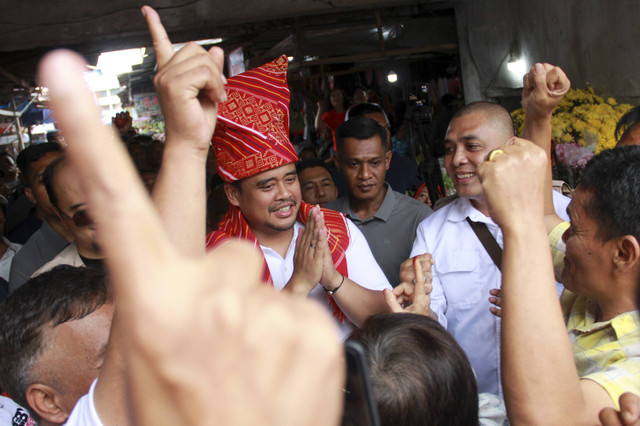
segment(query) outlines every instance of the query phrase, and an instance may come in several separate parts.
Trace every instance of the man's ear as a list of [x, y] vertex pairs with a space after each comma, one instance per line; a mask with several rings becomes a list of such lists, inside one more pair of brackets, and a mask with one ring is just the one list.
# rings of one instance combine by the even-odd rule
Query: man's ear
[[240, 203], [239, 199], [240, 197], [240, 191], [235, 186], [231, 184], [225, 183], [224, 186], [224, 190], [225, 194], [231, 205], [238, 207]]
[[331, 162], [330, 165], [332, 164], [335, 168], [337, 170], [341, 173], [341, 167], [342, 163], [341, 162], [341, 158], [339, 153], [335, 153], [331, 158]]
[[391, 158], [392, 158], [392, 152], [391, 150], [387, 150], [385, 154], [385, 170], [389, 170]]
[[35, 204], [33, 205], [37, 204], [37, 201], [33, 193], [33, 190], [28, 186], [24, 188], [24, 193], [25, 195], [31, 203]]
[[36, 383], [29, 386], [26, 391], [26, 399], [30, 407], [39, 417], [48, 422], [55, 424], [63, 424], [68, 418], [70, 413], [64, 409], [60, 401], [60, 395], [52, 388], [46, 385], [40, 383]]
[[623, 272], [636, 267], [640, 262], [640, 244], [634, 236], [630, 235], [627, 235], [617, 238], [616, 245], [616, 251], [613, 260], [617, 270]]

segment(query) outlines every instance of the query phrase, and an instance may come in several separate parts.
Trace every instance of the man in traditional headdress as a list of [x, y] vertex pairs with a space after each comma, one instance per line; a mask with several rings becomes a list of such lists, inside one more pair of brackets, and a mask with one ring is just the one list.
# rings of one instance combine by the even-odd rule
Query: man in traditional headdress
[[238, 238], [250, 240], [260, 247], [264, 256], [264, 279], [276, 289], [319, 299], [339, 321], [343, 337], [352, 329], [348, 322], [358, 325], [371, 315], [387, 310], [382, 290], [391, 287], [374, 258], [362, 233], [340, 213], [322, 209], [302, 202], [295, 164], [298, 158], [289, 139], [288, 118], [289, 91], [286, 83], [287, 57], [283, 56], [258, 68], [229, 79], [226, 88], [228, 100], [219, 105], [218, 121], [213, 139], [219, 174], [226, 183], [225, 191], [231, 207], [217, 231], [210, 234], [207, 240], [207, 248], [216, 247], [228, 238]]

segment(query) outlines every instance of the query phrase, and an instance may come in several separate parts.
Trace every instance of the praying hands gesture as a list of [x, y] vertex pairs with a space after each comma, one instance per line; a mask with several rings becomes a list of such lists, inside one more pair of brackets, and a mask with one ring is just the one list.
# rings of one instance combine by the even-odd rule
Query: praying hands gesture
[[[384, 293], [387, 304], [392, 312], [400, 312], [421, 314], [437, 320], [437, 316], [430, 309], [430, 297], [432, 289], [431, 281], [432, 277], [431, 272], [433, 261], [430, 254], [425, 254], [408, 260], [403, 263], [411, 262], [413, 269], [413, 277], [410, 282], [403, 282], [392, 290], [385, 290]], [[423, 273], [425, 266], [427, 272]], [[405, 277], [410, 276], [405, 273]]]
[[324, 214], [319, 206], [315, 206], [310, 210], [305, 228], [298, 235], [296, 242], [296, 250], [294, 256], [294, 271], [283, 291], [288, 292], [306, 297], [319, 283], [341, 309], [350, 322], [359, 327], [371, 315], [388, 311], [383, 294], [379, 291], [370, 290], [362, 287], [338, 271], [333, 262], [333, 258], [329, 247], [327, 230], [325, 226]]
[[[94, 397], [97, 412], [104, 424], [248, 424], [311, 425], [338, 424], [344, 376], [342, 354], [333, 322], [317, 305], [302, 298], [292, 299], [260, 284], [261, 262], [253, 247], [243, 242], [229, 242], [206, 257], [205, 252], [191, 253], [173, 237], [179, 232], [155, 209], [122, 145], [110, 130], [100, 123], [100, 114], [81, 76], [87, 65], [78, 55], [68, 51], [55, 51], [44, 57], [39, 70], [42, 84], [50, 89], [51, 105], [68, 142], [68, 159], [80, 177], [90, 212], [98, 228], [114, 293], [116, 311], [104, 365], [99, 375]], [[199, 123], [201, 132], [194, 123], [181, 124], [167, 118], [167, 134], [176, 140], [186, 136], [190, 143], [202, 142], [214, 122]], [[159, 23], [156, 13], [146, 6], [143, 11], [152, 26]], [[184, 108], [193, 112], [197, 108], [192, 98], [183, 98]], [[217, 97], [201, 110], [211, 112], [222, 97]], [[169, 43], [156, 33], [153, 42]], [[178, 103], [167, 115], [177, 116]], [[170, 92], [171, 99], [178, 99], [182, 94]], [[175, 184], [184, 189], [184, 183], [176, 179]], [[179, 151], [171, 151], [171, 160]]]
[[283, 290], [306, 297], [320, 281], [323, 274], [324, 262], [324, 257], [327, 256], [331, 259], [324, 227], [324, 218], [319, 206], [314, 206], [309, 212], [306, 225], [304, 229], [300, 231], [297, 237], [294, 258], [294, 270], [291, 278]]

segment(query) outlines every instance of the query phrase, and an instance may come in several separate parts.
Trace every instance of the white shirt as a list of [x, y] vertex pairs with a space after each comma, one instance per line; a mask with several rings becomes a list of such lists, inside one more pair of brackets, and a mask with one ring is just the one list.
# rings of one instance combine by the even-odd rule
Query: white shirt
[[[476, 373], [480, 393], [485, 392], [502, 396], [500, 369], [500, 320], [490, 313], [489, 290], [501, 287], [501, 274], [466, 220], [467, 215], [473, 222], [483, 222], [501, 247], [503, 247], [503, 235], [498, 225], [474, 207], [468, 199], [460, 198], [436, 211], [419, 225], [410, 257], [426, 253], [432, 254], [434, 262], [431, 301], [431, 308], [438, 316], [438, 320], [454, 337], [463, 349]], [[566, 205], [570, 199], [559, 194], [554, 194], [554, 204], [559, 215], [566, 216]]]
[[64, 426], [103, 426], [103, 425], [96, 411], [94, 400], [94, 393], [97, 382], [97, 378], [93, 382], [87, 394], [80, 398], [74, 407], [66, 422], [65, 421]]
[[552, 192], [553, 198], [554, 209], [556, 213], [561, 219], [565, 221], [570, 221], [566, 210], [571, 200], [570, 198], [564, 195], [557, 191], [553, 190]]
[[[348, 276], [351, 280], [365, 288], [380, 291], [386, 288], [392, 288], [383, 272], [375, 260], [364, 236], [357, 226], [347, 219], [350, 242], [345, 254], [347, 262]], [[294, 224], [294, 234], [284, 259], [278, 253], [266, 246], [260, 246], [265, 258], [276, 290], [281, 292], [293, 274], [293, 262], [298, 232], [304, 227], [299, 221]], [[309, 297], [318, 301], [326, 308], [333, 317], [333, 309], [329, 305], [329, 297], [319, 283], [310, 293]], [[346, 339], [353, 329], [353, 325], [349, 323], [338, 323], [342, 340]]]
[[466, 221], [468, 215], [472, 221], [485, 223], [499, 245], [503, 247], [503, 237], [500, 228], [489, 218], [473, 207], [468, 199], [460, 198], [436, 211], [419, 225], [410, 257], [430, 252], [434, 259], [431, 301], [431, 308], [438, 316], [438, 320], [454, 337], [466, 353], [476, 373], [480, 393], [486, 392], [496, 395], [501, 395], [500, 382], [500, 355], [499, 348], [500, 320], [490, 313], [489, 291], [494, 288], [500, 288], [501, 282], [500, 272]]

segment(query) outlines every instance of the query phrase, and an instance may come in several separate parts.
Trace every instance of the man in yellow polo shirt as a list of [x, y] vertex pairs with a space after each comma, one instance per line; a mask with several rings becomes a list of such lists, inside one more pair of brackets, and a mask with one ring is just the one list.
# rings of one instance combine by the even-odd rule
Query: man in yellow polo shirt
[[[478, 169], [493, 218], [501, 226], [504, 236], [502, 299], [502, 374], [509, 419], [513, 424], [597, 424], [600, 409], [617, 406], [619, 397], [624, 392], [640, 393], [640, 330], [636, 298], [640, 276], [640, 147], [625, 147], [603, 152], [589, 163], [568, 209], [571, 220], [569, 227], [548, 211], [544, 180], [548, 165], [545, 152], [523, 140], [519, 140], [495, 154]], [[557, 251], [564, 252], [561, 277], [566, 289], [558, 304], [553, 283], [553, 267], [548, 249], [550, 242]], [[556, 251], [554, 259], [561, 257]]]

